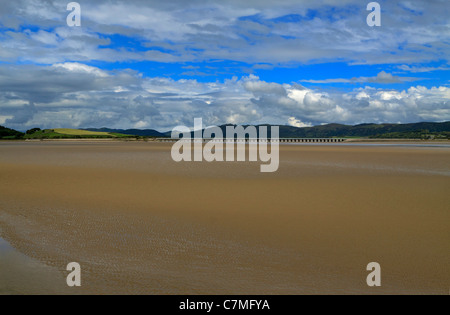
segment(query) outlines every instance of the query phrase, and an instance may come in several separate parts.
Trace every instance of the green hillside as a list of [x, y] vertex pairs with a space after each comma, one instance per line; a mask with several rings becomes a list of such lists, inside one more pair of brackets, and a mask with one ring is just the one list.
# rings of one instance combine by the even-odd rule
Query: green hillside
[[114, 133], [100, 132], [93, 132], [84, 130], [70, 129], [48, 129], [44, 130], [39, 130], [33, 133], [24, 135], [24, 139], [96, 139], [119, 138], [133, 138], [133, 136]]
[[1, 126], [0, 127], [0, 139], [3, 140], [11, 140], [22, 139], [24, 135], [23, 133]]
[[129, 135], [144, 137], [149, 137], [147, 138], [156, 137], [158, 138], [170, 136], [170, 132], [169, 131], [168, 135], [165, 133], [161, 133], [153, 129], [125, 129], [127, 130], [122, 129], [118, 129], [100, 128], [101, 129], [95, 128], [88, 128], [90, 129], [85, 129], [83, 130], [99, 132], [116, 133], [122, 134]]

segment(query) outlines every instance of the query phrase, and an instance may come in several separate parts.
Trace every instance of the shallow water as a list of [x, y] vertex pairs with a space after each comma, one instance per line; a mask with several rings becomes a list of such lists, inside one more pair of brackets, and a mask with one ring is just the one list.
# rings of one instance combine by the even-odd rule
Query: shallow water
[[8, 243], [4, 239], [0, 238], [0, 295], [5, 295], [44, 294], [65, 294], [78, 293], [73, 290], [69, 290], [65, 283], [64, 274], [56, 269], [45, 264], [37, 260], [31, 258], [19, 252]]

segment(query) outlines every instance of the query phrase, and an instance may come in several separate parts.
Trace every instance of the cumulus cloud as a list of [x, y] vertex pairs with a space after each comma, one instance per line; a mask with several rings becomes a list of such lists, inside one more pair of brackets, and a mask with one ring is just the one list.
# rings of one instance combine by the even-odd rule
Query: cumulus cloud
[[290, 126], [302, 128], [300, 127], [310, 127], [313, 125], [311, 124], [306, 124], [299, 120], [294, 117], [289, 117], [288, 121], [288, 125]]
[[301, 127], [326, 123], [402, 122], [450, 120], [450, 88], [445, 86], [430, 88], [416, 86], [403, 91], [369, 87], [355, 89], [349, 92], [329, 92], [308, 88], [298, 84], [280, 84], [264, 81], [253, 75], [240, 78], [235, 77], [221, 82], [199, 82], [195, 80], [174, 80], [169, 78], [147, 77], [130, 70], [108, 71], [76, 63], [65, 63], [49, 66], [21, 65], [0, 65], [0, 118], [10, 127], [24, 130], [33, 127], [49, 128], [68, 127], [78, 128], [99, 127], [124, 128], [154, 128], [165, 132], [177, 125], [192, 126], [194, 118], [202, 117], [206, 125], [217, 125], [226, 123], [243, 124], [273, 123]]

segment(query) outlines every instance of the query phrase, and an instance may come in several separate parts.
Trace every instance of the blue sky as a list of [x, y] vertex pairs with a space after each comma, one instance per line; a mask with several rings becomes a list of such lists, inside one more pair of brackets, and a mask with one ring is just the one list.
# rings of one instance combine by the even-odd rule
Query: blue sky
[[450, 26], [446, 0], [380, 1], [382, 26], [370, 28], [366, 22], [368, 1], [355, 0], [215, 1], [198, 0], [190, 1], [78, 1], [81, 6], [81, 27], [69, 27], [66, 23], [68, 1], [54, 0], [21, 0], [13, 2], [0, 0], [0, 124], [21, 130], [33, 127], [50, 128], [64, 127], [83, 128], [93, 127], [170, 129], [177, 125], [192, 125], [194, 117], [201, 117], [208, 124], [237, 123], [268, 123], [307, 126], [329, 123], [357, 124], [362, 123], [397, 123], [450, 120]]

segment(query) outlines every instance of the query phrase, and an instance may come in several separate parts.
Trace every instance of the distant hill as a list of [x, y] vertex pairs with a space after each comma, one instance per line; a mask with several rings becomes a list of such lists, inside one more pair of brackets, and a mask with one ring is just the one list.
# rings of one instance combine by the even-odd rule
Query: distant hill
[[0, 127], [0, 139], [5, 140], [11, 140], [18, 139], [22, 139], [24, 135], [24, 133], [11, 129], [1, 126]]
[[423, 123], [401, 124], [363, 124], [354, 126], [350, 126], [337, 124], [331, 124], [319, 126], [303, 128], [299, 128], [286, 126], [280, 126], [280, 137], [285, 138], [297, 138], [295, 137], [304, 138], [350, 137], [372, 137], [376, 138], [389, 137], [390, 134], [397, 134], [400, 138], [404, 138], [403, 135], [410, 133], [439, 134], [443, 132], [450, 132], [450, 122], [438, 123], [433, 123], [421, 122]]
[[[347, 138], [376, 138], [419, 139], [450, 139], [450, 122], [435, 123], [421, 122], [422, 123], [398, 124], [362, 124], [353, 126], [338, 124], [330, 124], [318, 126], [301, 128], [290, 126], [279, 126], [280, 138], [325, 138], [338, 137]], [[51, 129], [41, 130], [37, 128], [30, 130], [26, 134], [7, 128], [0, 126], [0, 139], [6, 140], [21, 139], [68, 139], [91, 138], [121, 138], [144, 137], [153, 137], [162, 138], [171, 136], [171, 132], [161, 132], [151, 129], [142, 130], [138, 129], [116, 129], [102, 128], [98, 129], [94, 128], [84, 129]], [[220, 127], [225, 136], [226, 127], [235, 125], [222, 125]], [[270, 128], [268, 128], [268, 137], [270, 137]], [[269, 125], [259, 125], [262, 126], [271, 126]]]
[[102, 128], [98, 129], [92, 128], [87, 128], [89, 129], [84, 129], [84, 130], [96, 132], [100, 132], [115, 133], [129, 135], [145, 137], [165, 137], [170, 136], [170, 133], [161, 133], [155, 130], [151, 129], [139, 130], [141, 129], [129, 129], [125, 130], [121, 129], [114, 129]]
[[[333, 137], [378, 138], [409, 138], [413, 139], [432, 138], [443, 138], [448, 139], [450, 135], [450, 122], [438, 123], [425, 123], [399, 124], [364, 124], [352, 126], [337, 124], [330, 124], [318, 126], [301, 128], [290, 126], [279, 126], [280, 138], [329, 138]], [[220, 127], [225, 137], [226, 126], [236, 126], [234, 125], [222, 125]], [[270, 128], [268, 128], [268, 137], [270, 137]], [[262, 126], [270, 126], [268, 125], [259, 125]]]

